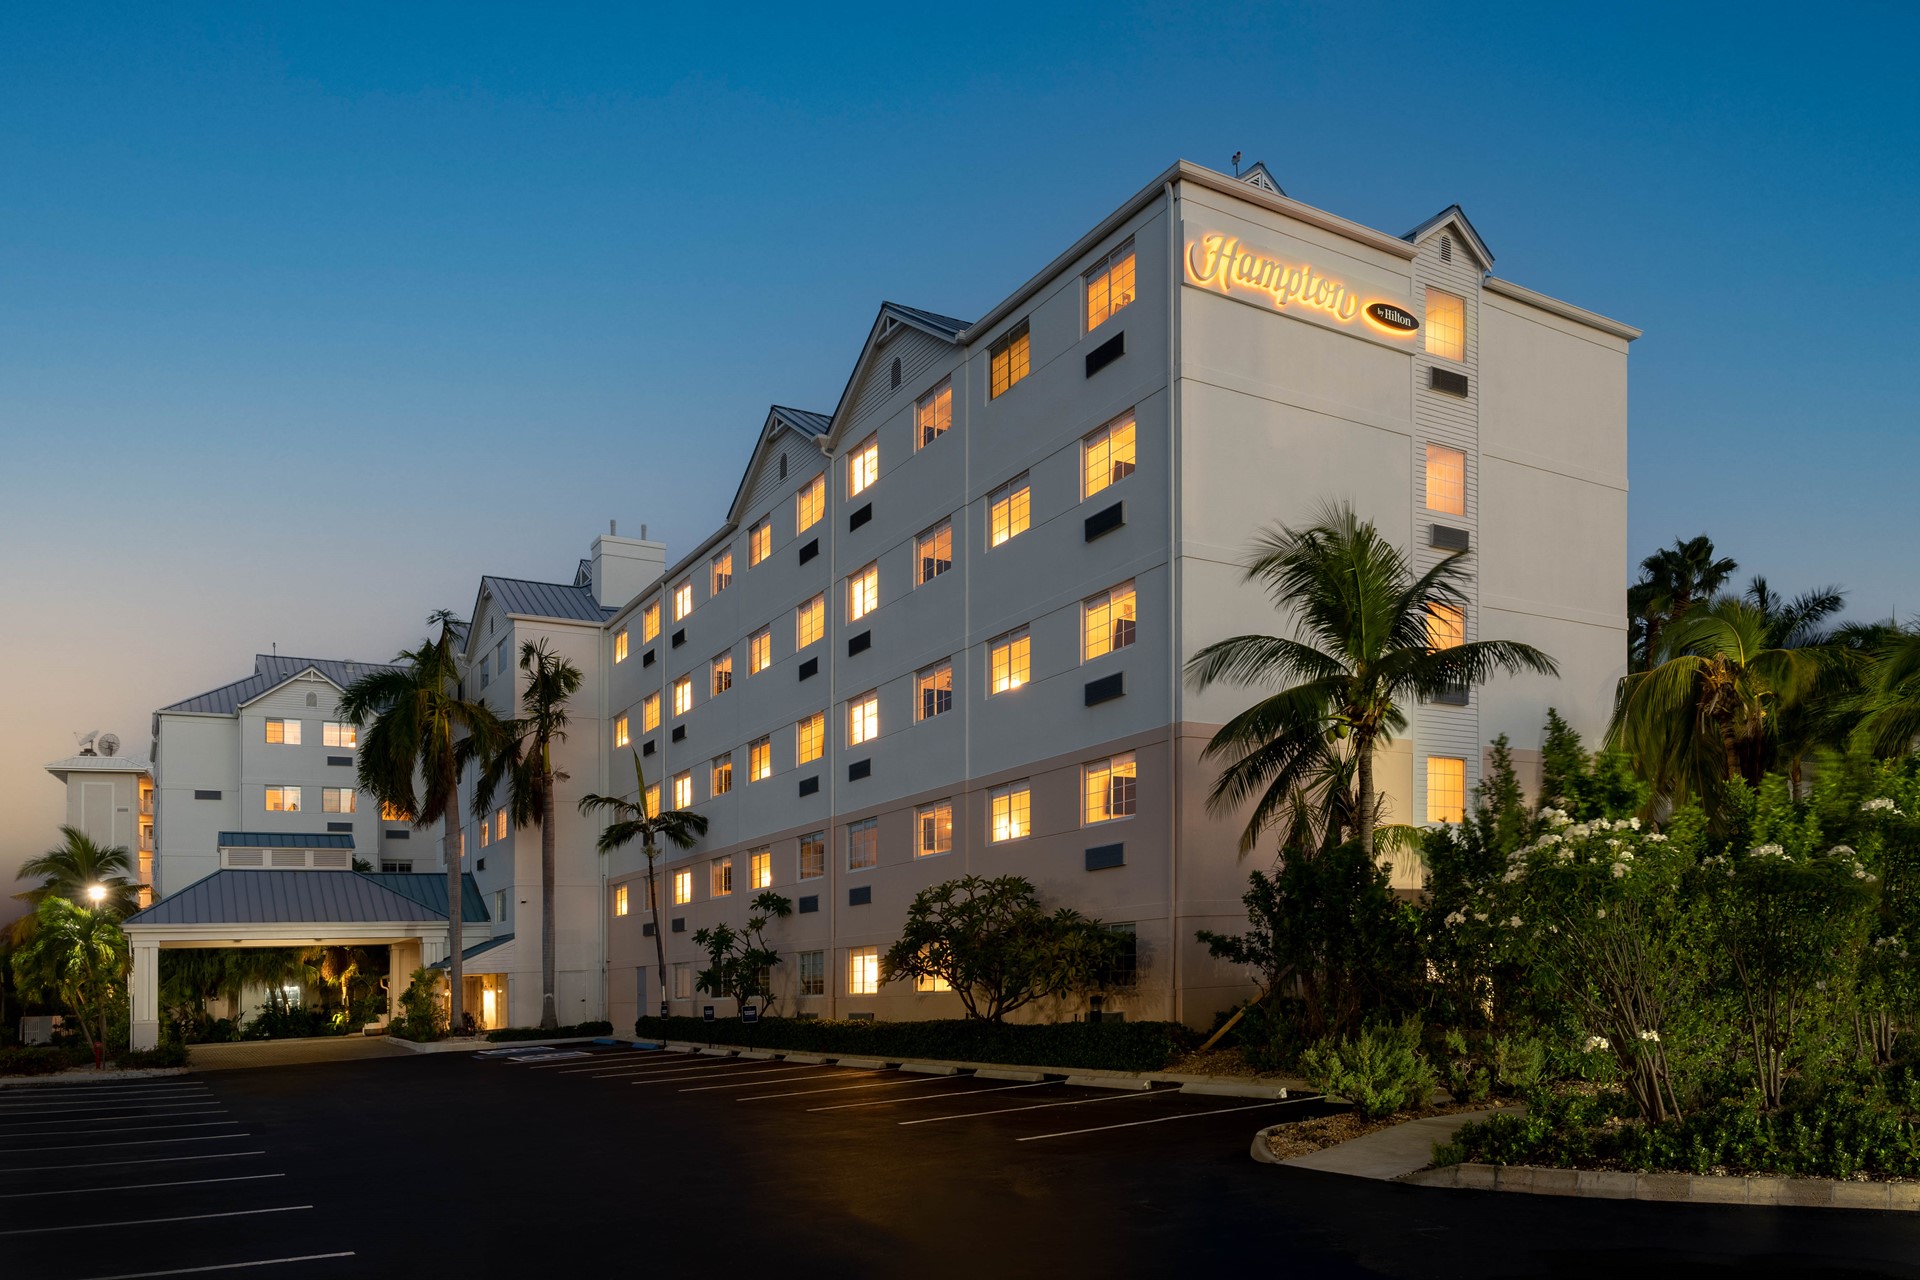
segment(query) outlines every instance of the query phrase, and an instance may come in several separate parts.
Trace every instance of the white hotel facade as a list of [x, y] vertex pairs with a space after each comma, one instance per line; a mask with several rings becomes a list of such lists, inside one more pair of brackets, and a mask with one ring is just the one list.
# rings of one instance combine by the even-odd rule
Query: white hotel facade
[[[1213, 640], [1289, 627], [1240, 567], [1259, 529], [1307, 520], [1327, 500], [1349, 501], [1421, 565], [1468, 550], [1470, 607], [1437, 634], [1526, 640], [1556, 658], [1561, 678], [1514, 677], [1417, 710], [1378, 768], [1390, 822], [1456, 819], [1494, 736], [1508, 734], [1527, 768], [1550, 704], [1587, 736], [1600, 734], [1625, 657], [1627, 349], [1639, 331], [1492, 275], [1492, 256], [1457, 206], [1396, 237], [1288, 199], [1263, 167], [1237, 178], [1181, 162], [1157, 177], [984, 316], [968, 322], [890, 303], [881, 308], [831, 413], [775, 408], [764, 418], [733, 504], [712, 534], [669, 565], [659, 544], [607, 536], [570, 584], [483, 579], [468, 638], [471, 683], [509, 707], [519, 673], [499, 666], [523, 639], [546, 637], [588, 671], [562, 764], [559, 926], [563, 1021], [601, 1014], [625, 1027], [666, 988], [676, 1014], [724, 1003], [694, 991], [695, 930], [741, 920], [762, 887], [792, 899], [796, 913], [770, 927], [779, 1010], [828, 1017], [956, 1017], [953, 994], [878, 982], [878, 963], [920, 888], [967, 874], [1027, 876], [1046, 899], [1133, 930], [1138, 978], [1107, 1010], [1201, 1024], [1249, 990], [1248, 975], [1209, 958], [1194, 931], [1245, 927], [1240, 899], [1252, 861], [1236, 853], [1239, 822], [1205, 805], [1218, 765], [1199, 758], [1211, 734], [1255, 694], [1225, 686], [1198, 693], [1181, 678], [1184, 659]], [[472, 828], [467, 860], [491, 906], [496, 967], [514, 1024], [538, 1021], [538, 832]], [[664, 903], [651, 910], [638, 846], [603, 857], [572, 801], [588, 790], [632, 796], [634, 752], [665, 805], [696, 809], [710, 824], [698, 848], [663, 858]], [[162, 860], [170, 856], [168, 752], [158, 754]], [[653, 928], [664, 931], [669, 972], [658, 973]], [[1396, 884], [1416, 889], [1419, 867], [1395, 866]]]

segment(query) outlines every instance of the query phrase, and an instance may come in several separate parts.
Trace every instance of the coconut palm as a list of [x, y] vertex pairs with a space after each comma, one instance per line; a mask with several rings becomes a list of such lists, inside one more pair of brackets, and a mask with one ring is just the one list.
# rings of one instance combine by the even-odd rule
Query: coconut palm
[[[22, 864], [16, 876], [23, 880], [42, 879], [40, 886], [13, 896], [36, 905], [52, 896], [80, 905], [93, 906], [88, 890], [93, 886], [102, 886], [107, 893], [97, 906], [120, 918], [139, 910], [139, 887], [129, 851], [123, 846], [102, 846], [74, 826], [61, 826], [61, 844]], [[37, 925], [37, 914], [22, 918], [21, 941]]]
[[542, 1030], [558, 1029], [557, 1015], [554, 900], [556, 849], [555, 783], [568, 777], [554, 768], [553, 747], [566, 741], [569, 719], [567, 703], [583, 684], [583, 673], [574, 663], [551, 652], [543, 641], [523, 643], [518, 664], [527, 677], [521, 696], [521, 717], [502, 724], [501, 745], [486, 761], [475, 792], [475, 813], [483, 816], [502, 781], [508, 783], [510, 812], [516, 828], [538, 822], [541, 828], [541, 887]]
[[708, 829], [708, 818], [692, 811], [676, 809], [654, 812], [649, 800], [640, 756], [634, 751], [633, 758], [636, 781], [634, 800], [596, 794], [584, 795], [578, 806], [581, 813], [603, 812], [613, 816], [597, 840], [597, 849], [605, 855], [636, 841], [640, 842], [647, 861], [648, 898], [653, 907], [655, 941], [663, 1010], [667, 1007], [668, 993], [666, 959], [660, 905], [666, 901], [657, 880], [657, 863], [663, 842], [681, 850], [691, 848]]
[[109, 908], [89, 909], [59, 896], [47, 896], [37, 905], [34, 935], [13, 954], [12, 967], [21, 989], [54, 997], [75, 1014], [88, 1034], [97, 1067], [102, 1063], [106, 1045], [108, 1015], [124, 985], [128, 966], [128, 948], [116, 914]]
[[1696, 605], [1710, 601], [1725, 585], [1739, 565], [1730, 558], [1717, 556], [1711, 539], [1703, 534], [1687, 540], [1676, 539], [1672, 546], [1655, 551], [1641, 562], [1641, 580], [1628, 588], [1628, 605], [1630, 632], [1629, 669], [1645, 670], [1652, 664], [1659, 649], [1661, 631]]
[[1187, 662], [1187, 677], [1199, 690], [1220, 682], [1268, 687], [1272, 691], [1221, 727], [1202, 755], [1229, 761], [1209, 795], [1209, 807], [1220, 814], [1255, 801], [1239, 845], [1249, 852], [1267, 827], [1283, 825], [1302, 794], [1318, 798], [1328, 812], [1339, 812], [1343, 772], [1351, 762], [1353, 799], [1343, 823], [1372, 857], [1380, 808], [1373, 777], [1375, 752], [1407, 727], [1406, 705], [1483, 682], [1498, 672], [1558, 674], [1553, 659], [1531, 646], [1514, 641], [1484, 640], [1435, 647], [1430, 628], [1439, 612], [1467, 609], [1465, 553], [1452, 556], [1417, 574], [1406, 556], [1345, 505], [1332, 505], [1304, 528], [1276, 527], [1257, 536], [1245, 566], [1245, 581], [1262, 583], [1278, 610], [1294, 618], [1294, 638], [1243, 634], [1208, 645]]
[[466, 624], [445, 609], [431, 614], [428, 624], [439, 627], [438, 635], [398, 654], [395, 667], [373, 671], [350, 684], [340, 699], [340, 714], [363, 728], [358, 754], [358, 783], [378, 801], [407, 815], [416, 830], [443, 823], [449, 922], [449, 1027], [462, 1025], [462, 847], [458, 798], [460, 774], [468, 764], [498, 750], [500, 723], [488, 705], [464, 697], [456, 648]]
[[1908, 755], [1920, 741], [1920, 632], [1890, 627], [1880, 628], [1871, 645], [1872, 662], [1862, 671], [1860, 691], [1851, 708], [1856, 718], [1851, 733], [1856, 744], [1878, 757], [1893, 758]]

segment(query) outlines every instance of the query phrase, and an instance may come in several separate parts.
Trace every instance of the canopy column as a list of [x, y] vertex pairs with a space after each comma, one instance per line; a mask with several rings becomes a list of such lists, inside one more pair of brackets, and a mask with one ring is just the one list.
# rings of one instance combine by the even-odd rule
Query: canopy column
[[131, 947], [131, 969], [128, 979], [130, 1006], [129, 1044], [132, 1050], [154, 1049], [159, 1042], [158, 997], [158, 947], [154, 945], [136, 945]]

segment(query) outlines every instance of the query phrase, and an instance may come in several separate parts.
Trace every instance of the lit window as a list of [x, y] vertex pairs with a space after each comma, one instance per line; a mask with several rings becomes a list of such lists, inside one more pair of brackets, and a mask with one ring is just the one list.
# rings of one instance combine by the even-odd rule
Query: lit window
[[1134, 412], [1130, 410], [1084, 438], [1083, 447], [1085, 497], [1091, 497], [1134, 472], [1136, 465], [1136, 424]]
[[1463, 610], [1456, 606], [1438, 603], [1430, 603], [1426, 605], [1428, 642], [1431, 649], [1438, 650], [1462, 646], [1465, 642], [1465, 620]]
[[495, 834], [496, 840], [503, 840], [508, 836], [509, 822], [509, 817], [505, 806], [497, 809], [494, 816]]
[[757, 782], [771, 777], [771, 751], [770, 738], [763, 737], [749, 744], [749, 782]]
[[870, 564], [847, 579], [847, 608], [849, 622], [857, 621], [875, 611], [878, 606], [878, 577], [877, 564]]
[[322, 812], [335, 813], [354, 813], [356, 806], [356, 791], [351, 788], [322, 788]]
[[1030, 637], [1027, 627], [1022, 627], [992, 640], [989, 645], [989, 694], [999, 694], [1017, 689], [1030, 681]]
[[710, 596], [717, 596], [731, 585], [733, 574], [733, 555], [730, 549], [714, 557], [710, 563]]
[[1134, 753], [1127, 752], [1086, 766], [1084, 770], [1084, 824], [1091, 825], [1133, 816], [1136, 811], [1136, 766]]
[[923, 720], [951, 711], [953, 703], [953, 667], [949, 659], [917, 672], [916, 685], [918, 697], [917, 718]]
[[796, 726], [796, 759], [799, 764], [805, 764], [820, 759], [824, 753], [825, 719], [824, 712], [819, 712], [799, 721]]
[[691, 676], [683, 676], [675, 681], [673, 687], [673, 713], [676, 717], [688, 714], [693, 702]]
[[629, 895], [628, 886], [622, 884], [614, 887], [613, 900], [613, 914], [618, 917], [623, 917], [629, 914]]
[[750, 530], [748, 538], [749, 563], [750, 568], [756, 566], [768, 558], [771, 553], [771, 527], [770, 520], [763, 520]]
[[749, 888], [757, 890], [770, 888], [772, 884], [772, 861], [770, 848], [752, 851], [749, 855]]
[[871, 818], [848, 825], [846, 829], [847, 845], [847, 866], [850, 871], [871, 868], [878, 863], [878, 828], [877, 819]]
[[1022, 780], [993, 789], [990, 793], [990, 841], [997, 843], [1023, 839], [1030, 834], [1030, 784], [1028, 780]]
[[948, 571], [952, 566], [952, 529], [950, 521], [942, 521], [940, 524], [920, 535], [917, 541], [918, 576], [917, 582], [923, 584]]
[[1027, 320], [1023, 320], [990, 346], [990, 398], [997, 398], [1026, 376], [1030, 368], [1029, 326]]
[[824, 634], [824, 594], [817, 595], [796, 608], [796, 649], [803, 649], [820, 640]]
[[1133, 645], [1136, 635], [1136, 599], [1133, 581], [1120, 584], [1083, 602], [1084, 636], [1083, 656], [1085, 660], [1092, 660], [1112, 651]]
[[614, 635], [613, 650], [613, 659], [616, 664], [623, 663], [628, 657], [629, 634], [627, 628], [623, 628]]
[[613, 743], [616, 748], [627, 747], [630, 743], [629, 721], [628, 717], [623, 715], [617, 718], [614, 725], [613, 738]]
[[876, 435], [868, 438], [854, 449], [847, 461], [848, 493], [850, 498], [858, 496], [878, 482], [878, 444]]
[[684, 620], [693, 610], [693, 589], [690, 581], [685, 581], [675, 586], [673, 594], [673, 615], [675, 621]]
[[673, 804], [675, 809], [684, 810], [690, 808], [693, 802], [693, 784], [690, 770], [675, 776], [673, 780]]
[[919, 808], [917, 812], [917, 833], [916, 856], [930, 856], [950, 852], [952, 848], [953, 828], [953, 806], [951, 801], [941, 801], [934, 804]]
[[646, 605], [642, 614], [643, 643], [651, 641], [657, 637], [660, 631], [661, 624], [659, 600], [655, 600]]
[[383, 803], [381, 810], [381, 819], [390, 822], [407, 822], [411, 820], [410, 815], [401, 807], [391, 803]]
[[1426, 506], [1431, 510], [1456, 515], [1465, 515], [1465, 456], [1462, 451], [1435, 444], [1427, 444], [1425, 468]]
[[937, 974], [922, 974], [915, 977], [915, 991], [922, 993], [932, 993], [947, 992], [952, 989], [950, 984], [946, 978]]
[[710, 865], [710, 897], [718, 897], [730, 895], [733, 890], [733, 862], [731, 857], [722, 857], [712, 861]]
[[265, 723], [265, 741], [270, 744], [300, 745], [302, 737], [302, 720], [267, 719]]
[[1026, 530], [1030, 523], [1030, 486], [1028, 476], [1024, 472], [989, 494], [990, 516], [990, 547], [998, 546]]
[[732, 655], [730, 651], [711, 659], [711, 688], [713, 697], [726, 692], [732, 685]]
[[848, 701], [848, 742], [851, 747], [876, 739], [879, 735], [877, 690], [868, 692]]
[[265, 809], [269, 812], [298, 812], [301, 808], [301, 788], [296, 786], [269, 786], [265, 792]]
[[647, 786], [645, 793], [645, 808], [649, 816], [657, 816], [661, 811], [661, 789], [658, 783]]
[[799, 841], [798, 879], [807, 880], [822, 878], [826, 873], [826, 833], [821, 830], [802, 836]]
[[1133, 241], [1130, 237], [1089, 269], [1085, 277], [1087, 312], [1087, 328], [1089, 332], [1132, 301], [1135, 295], [1135, 253]]
[[825, 979], [825, 953], [821, 951], [809, 951], [799, 953], [799, 994], [803, 996], [820, 996], [824, 994]]
[[731, 792], [732, 787], [733, 766], [731, 752], [713, 760], [711, 768], [711, 782], [710, 793], [713, 797]]
[[1453, 361], [1465, 361], [1465, 302], [1461, 297], [1430, 287], [1426, 290], [1425, 349], [1429, 354]]
[[479, 847], [484, 850], [490, 846], [491, 840], [491, 822], [483, 819], [478, 826]]
[[1465, 759], [1429, 756], [1427, 760], [1426, 799], [1426, 820], [1430, 823], [1463, 823], [1466, 792]]
[[916, 407], [917, 447], [924, 447], [943, 435], [951, 427], [952, 415], [952, 390], [950, 381], [945, 381], [918, 402]]
[[357, 749], [357, 726], [349, 722], [329, 722], [323, 722], [323, 746], [344, 749]]
[[803, 532], [824, 518], [826, 503], [826, 480], [823, 474], [816, 475], [810, 483], [796, 495], [796, 532]]
[[[673, 964], [673, 994], [675, 999], [691, 999], [693, 992], [693, 964], [681, 962]], [[689, 883], [691, 877], [688, 872]]]
[[875, 947], [849, 949], [848, 995], [871, 995], [877, 993], [879, 985], [879, 953]]
[[749, 675], [757, 674], [767, 669], [771, 664], [771, 628], [764, 628], [750, 637], [749, 646]]
[[642, 710], [643, 732], [651, 732], [659, 727], [661, 716], [661, 701], [659, 693], [650, 693], [643, 699]]

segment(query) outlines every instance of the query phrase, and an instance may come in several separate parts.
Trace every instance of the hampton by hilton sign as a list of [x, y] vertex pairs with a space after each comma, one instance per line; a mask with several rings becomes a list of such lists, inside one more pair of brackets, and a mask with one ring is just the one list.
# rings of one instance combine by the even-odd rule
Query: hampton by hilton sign
[[1362, 324], [1376, 336], [1405, 339], [1417, 334], [1421, 323], [1406, 303], [1378, 296], [1383, 292], [1319, 270], [1305, 261], [1291, 260], [1249, 247], [1239, 237], [1220, 233], [1201, 233], [1187, 242], [1186, 277], [1190, 283], [1285, 311], [1298, 311], [1318, 320], [1342, 326]]

